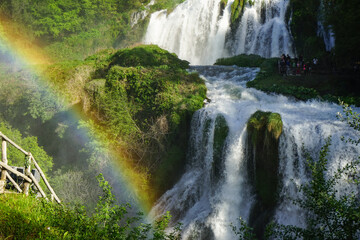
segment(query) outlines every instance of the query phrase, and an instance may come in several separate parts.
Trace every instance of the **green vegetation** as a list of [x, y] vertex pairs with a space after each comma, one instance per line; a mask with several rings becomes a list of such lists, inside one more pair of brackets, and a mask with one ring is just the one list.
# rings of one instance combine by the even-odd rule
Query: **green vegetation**
[[295, 46], [297, 51], [299, 55], [302, 55], [306, 58], [311, 59], [314, 57], [321, 58], [325, 53], [325, 47], [323, 39], [317, 36], [318, 20], [318, 15], [313, 13], [319, 12], [320, 0], [290, 0], [290, 8], [288, 12], [288, 17], [290, 17], [290, 11], [292, 11], [292, 19], [290, 24], [291, 32], [293, 36]]
[[121, 46], [135, 43], [140, 40], [145, 29], [147, 20], [143, 20], [135, 27], [130, 26], [132, 13], [143, 10], [145, 5], [150, 1], [146, 0], [131, 0], [121, 1], [109, 0], [105, 1], [99, 0], [81, 0], [71, 1], [67, 0], [55, 1], [14, 1], [6, 0], [0, 2], [0, 15], [3, 17], [2, 22], [12, 27], [11, 32], [20, 36], [26, 35], [29, 40], [36, 42], [41, 41], [47, 52], [57, 59], [81, 59], [85, 56], [92, 54], [100, 49], [108, 48], [114, 46]]
[[[343, 102], [340, 102], [343, 108], [343, 113], [345, 114], [338, 113], [337, 118], [344, 122], [345, 122], [351, 127], [355, 130], [359, 132], [360, 130], [360, 113], [355, 112], [349, 105]], [[351, 143], [356, 145], [360, 144], [360, 136], [359, 139], [355, 139], [347, 138], [343, 137], [342, 140], [347, 142], [351, 142]]]
[[175, 54], [171, 54], [165, 50], [162, 49], [154, 45], [150, 45], [146, 47], [140, 46], [121, 50], [112, 55], [110, 65], [119, 65], [125, 67], [138, 67], [136, 66], [149, 67], [162, 66], [165, 68], [170, 68], [175, 70], [180, 69], [186, 70], [185, 69], [189, 68], [189, 63], [186, 61], [178, 59]]
[[[222, 58], [217, 60], [215, 64], [216, 65], [236, 65], [242, 67], [260, 67], [267, 59], [261, 57], [261, 56], [253, 54], [248, 55], [244, 54], [243, 54], [228, 58]], [[270, 69], [265, 69], [268, 70], [272, 70], [272, 68], [268, 68]]]
[[98, 201], [96, 207], [92, 213], [86, 211], [84, 207], [80, 205], [74, 206], [63, 206], [32, 197], [26, 197], [23, 195], [0, 195], [0, 238], [3, 239], [144, 239], [163, 240], [161, 239], [173, 240], [181, 238], [179, 225], [170, 233], [165, 233], [165, 229], [168, 225], [171, 217], [168, 213], [156, 221], [153, 225], [143, 222], [141, 213], [136, 214], [130, 214], [131, 206], [127, 204], [118, 205], [114, 196], [110, 185], [104, 179], [102, 175], [98, 175], [98, 180], [103, 192]]
[[296, 199], [295, 203], [305, 211], [307, 211], [306, 218], [306, 228], [302, 228], [290, 225], [288, 226], [273, 224], [269, 225], [268, 230], [269, 237], [285, 239], [357, 239], [360, 229], [360, 203], [357, 194], [353, 192], [349, 194], [339, 193], [335, 185], [342, 179], [348, 179], [349, 183], [359, 185], [360, 176], [358, 171], [359, 163], [358, 159], [338, 169], [332, 177], [328, 178], [325, 173], [328, 172], [328, 165], [327, 154], [329, 150], [330, 140], [329, 138], [322, 149], [318, 160], [314, 160], [308, 157], [308, 166], [310, 170], [312, 180], [308, 183], [302, 185], [300, 189], [305, 198], [301, 199]]
[[206, 88], [202, 79], [196, 74], [187, 72], [188, 62], [178, 59], [176, 55], [170, 53], [153, 45], [145, 46], [141, 45], [133, 48], [128, 48], [117, 51], [113, 50], [104, 50], [82, 61], [66, 62], [49, 66], [44, 72], [51, 79], [51, 85], [63, 95], [67, 96], [72, 104], [80, 103], [85, 114], [91, 117], [100, 128], [105, 140], [111, 142], [111, 148], [120, 154], [120, 161], [126, 161], [138, 172], [145, 176], [150, 174], [151, 178], [139, 184], [148, 188], [149, 184], [155, 185], [155, 191], [151, 191], [151, 199], [154, 199], [174, 184], [180, 175], [185, 164], [185, 155], [192, 114], [203, 106], [203, 101], [206, 96]]
[[[307, 152], [307, 167], [311, 178], [309, 182], [302, 184], [299, 188], [302, 198], [292, 199], [294, 203], [306, 213], [305, 228], [289, 225], [280, 225], [273, 222], [266, 226], [265, 237], [268, 239], [358, 239], [360, 228], [360, 200], [357, 192], [352, 191], [345, 193], [337, 191], [337, 184], [341, 181], [343, 185], [345, 180], [349, 186], [356, 187], [348, 189], [358, 189], [360, 184], [360, 175], [358, 170], [360, 165], [360, 158], [355, 158], [344, 166], [339, 166], [336, 171], [329, 175], [329, 166], [327, 156], [330, 147], [331, 137], [329, 137], [320, 152], [318, 159], [312, 159]], [[348, 123], [348, 125], [358, 132], [360, 123], [359, 113], [354, 112], [347, 104], [342, 104], [344, 113], [338, 115], [339, 119]], [[245, 221], [240, 218], [240, 228], [231, 224], [234, 233], [241, 239], [255, 239], [254, 233], [254, 229], [248, 226]], [[359, 139], [344, 139], [342, 140], [358, 144]]]
[[[266, 239], [357, 239], [360, 230], [360, 202], [356, 193], [352, 192], [348, 194], [339, 193], [335, 185], [341, 180], [348, 179], [348, 184], [359, 186], [360, 182], [360, 176], [358, 170], [360, 163], [359, 159], [355, 159], [343, 167], [340, 167], [330, 178], [326, 174], [328, 171], [328, 164], [327, 153], [328, 153], [331, 139], [329, 138], [321, 150], [319, 159], [315, 160], [308, 156], [307, 163], [311, 177], [311, 181], [300, 186], [300, 191], [305, 198], [293, 199], [294, 203], [306, 212], [306, 227], [303, 228], [291, 225], [280, 225], [273, 222], [267, 225], [265, 233]], [[256, 239], [254, 233], [254, 229], [250, 227], [240, 218], [241, 226], [238, 228], [232, 225], [233, 232], [238, 236], [238, 239]]]
[[215, 120], [214, 140], [213, 147], [212, 177], [214, 178], [216, 182], [221, 178], [222, 174], [221, 169], [224, 169], [224, 153], [226, 141], [229, 132], [229, 128], [226, 120], [224, 116], [222, 115], [218, 115]]
[[[324, 10], [320, 10], [320, 0], [291, 0], [289, 10], [287, 14], [288, 20], [292, 12], [292, 20], [290, 24], [291, 31], [293, 36], [296, 49], [298, 54], [310, 59], [314, 57], [319, 58], [321, 62], [331, 61], [333, 65], [346, 69], [351, 72], [354, 63], [359, 61], [360, 51], [359, 43], [360, 41], [360, 32], [352, 29], [360, 29], [360, 14], [358, 10], [360, 7], [360, 2], [355, 0], [345, 1], [341, 1], [327, 0], [323, 1], [324, 6]], [[332, 57], [326, 52], [324, 42], [317, 34], [318, 17], [319, 13], [322, 14], [322, 22], [325, 27], [331, 29], [335, 36], [336, 42], [335, 48], [332, 52]]]
[[[174, 184], [181, 175], [185, 164], [187, 144], [192, 114], [203, 106], [203, 101], [206, 96], [206, 88], [203, 80], [196, 74], [187, 72], [188, 62], [180, 60], [173, 54], [154, 46], [139, 46], [134, 48], [124, 49], [117, 51], [113, 49], [103, 50], [83, 61], [68, 61], [45, 66], [41, 73], [50, 80], [47, 84], [58, 93], [54, 94], [47, 88], [38, 87], [42, 79], [24, 70], [18, 71], [6, 66], [1, 69], [0, 86], [2, 90], [0, 94], [0, 117], [14, 126], [27, 136], [36, 135], [46, 151], [54, 157], [54, 170], [50, 179], [60, 198], [77, 202], [85, 202], [91, 207], [95, 202], [98, 189], [92, 189], [94, 172], [111, 161], [118, 161], [124, 169], [133, 169], [125, 174], [138, 187], [137, 192], [149, 203]], [[79, 133], [84, 126], [92, 131], [89, 143], [84, 147], [77, 139]], [[70, 115], [73, 110], [83, 113], [81, 122]], [[118, 160], [110, 160], [111, 156], [102, 150], [109, 149]], [[81, 182], [84, 188], [80, 189], [68, 179]], [[67, 98], [68, 102], [57, 102], [58, 94]], [[67, 181], [61, 175], [68, 176]], [[66, 154], [62, 153], [66, 148]]]
[[257, 76], [253, 81], [247, 82], [247, 87], [252, 87], [265, 92], [271, 92], [295, 97], [300, 100], [318, 99], [337, 103], [339, 98], [349, 104], [358, 105], [360, 104], [360, 94], [358, 88], [358, 84], [355, 76], [344, 74], [345, 75], [314, 73], [309, 75], [293, 76], [283, 76], [278, 73], [278, 58], [266, 59], [256, 55], [248, 55], [242, 54], [231, 58], [217, 60], [216, 65], [236, 65], [242, 67], [260, 67], [260, 71]]
[[228, 2], [228, 0], [221, 0], [220, 3], [220, 8], [222, 12], [225, 8]]
[[249, 227], [245, 221], [241, 218], [239, 218], [240, 225], [239, 227], [235, 226], [231, 223], [230, 225], [232, 229], [232, 230], [238, 238], [240, 240], [255, 240], [257, 239], [256, 236], [253, 231], [254, 231], [253, 228]]
[[161, 10], [163, 9], [167, 9], [169, 13], [170, 12], [179, 4], [185, 1], [186, 0], [157, 0], [153, 6], [151, 6], [151, 9], [155, 11]]
[[[206, 88], [203, 81], [195, 74], [188, 74], [185, 69], [189, 66], [187, 62], [180, 60], [174, 55], [155, 46], [141, 46], [130, 49], [124, 49], [113, 54], [107, 68], [97, 72], [105, 72], [101, 77], [106, 79], [104, 93], [92, 99], [93, 107], [98, 108], [100, 114], [95, 117], [101, 118], [112, 138], [124, 142], [134, 150], [133, 155], [142, 156], [142, 166], [146, 166], [152, 172], [159, 167], [159, 170], [155, 171], [160, 176], [179, 176], [180, 168], [170, 167], [169, 162], [176, 166], [184, 166], [185, 154], [175, 155], [176, 152], [186, 152], [191, 117], [194, 112], [203, 106], [203, 101], [206, 96]], [[166, 183], [167, 188], [177, 179], [171, 178], [165, 178], [161, 180]], [[160, 193], [167, 189], [159, 189]], [[177, 150], [172, 146], [177, 145]]]
[[231, 6], [231, 22], [234, 23], [235, 21], [240, 19], [243, 11], [244, 7], [246, 1], [244, 0], [235, 0]]
[[269, 222], [273, 215], [277, 202], [278, 180], [279, 152], [278, 154], [279, 144], [279, 138], [282, 132], [283, 125], [280, 115], [276, 113], [257, 111], [250, 118], [247, 123], [248, 141], [249, 146], [247, 148], [248, 160], [247, 167], [251, 185], [256, 196], [256, 201], [250, 212], [249, 224], [254, 230], [258, 237], [262, 237], [265, 230], [265, 225]]
[[120, 1], [114, 0], [77, 0], [73, 1], [67, 0], [50, 1], [44, 0], [16, 1], [8, 0], [0, 1], [0, 10], [1, 22], [11, 34], [19, 38], [23, 38], [33, 43], [41, 45], [46, 52], [52, 57], [54, 61], [73, 60], [81, 60], [85, 57], [91, 55], [100, 50], [115, 47], [126, 47], [131, 46], [140, 42], [146, 30], [149, 18], [139, 20], [136, 25], [132, 26], [133, 14], [146, 10], [150, 13], [162, 9], [172, 10], [185, 0], [159, 0], [153, 5], [150, 8], [146, 7], [150, 0], [124, 0]]

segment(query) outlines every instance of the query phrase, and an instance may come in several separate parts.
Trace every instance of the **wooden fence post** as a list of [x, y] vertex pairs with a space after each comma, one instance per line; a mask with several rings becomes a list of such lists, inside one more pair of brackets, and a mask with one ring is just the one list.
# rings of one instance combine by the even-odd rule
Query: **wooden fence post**
[[[31, 155], [28, 155], [28, 161], [27, 165], [28, 164], [25, 169], [25, 173], [23, 173], [27, 176], [30, 176], [31, 172]], [[30, 182], [29, 182], [24, 179], [24, 184], [23, 191], [26, 196], [28, 196], [29, 192]]]
[[[2, 139], [2, 149], [1, 153], [2, 156], [1, 161], [5, 164], [7, 165], [8, 164], [7, 155], [7, 143], [5, 139], [3, 137]], [[2, 168], [1, 174], [0, 185], [0, 193], [4, 193], [5, 192], [6, 180], [6, 174], [7, 172], [5, 168]]]

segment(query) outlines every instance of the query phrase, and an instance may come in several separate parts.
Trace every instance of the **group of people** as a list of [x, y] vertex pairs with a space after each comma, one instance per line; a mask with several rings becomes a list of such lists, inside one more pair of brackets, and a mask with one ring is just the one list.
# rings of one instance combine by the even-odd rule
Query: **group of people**
[[293, 60], [289, 55], [282, 54], [279, 63], [279, 70], [280, 74], [285, 75], [300, 75], [304, 74], [306, 75], [311, 73], [312, 68], [317, 66], [318, 62], [318, 58], [314, 58], [312, 64], [308, 63], [305, 63], [303, 56], [300, 55], [298, 59], [296, 56]]

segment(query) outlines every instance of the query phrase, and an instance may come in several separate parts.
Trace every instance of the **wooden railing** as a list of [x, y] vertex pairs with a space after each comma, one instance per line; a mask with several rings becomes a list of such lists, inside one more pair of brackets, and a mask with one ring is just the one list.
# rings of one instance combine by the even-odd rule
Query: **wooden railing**
[[[0, 189], [0, 193], [5, 193], [5, 189], [7, 182], [7, 178], [11, 182], [19, 193], [23, 193], [28, 196], [29, 190], [31, 184], [34, 184], [44, 199], [49, 200], [39, 183], [31, 172], [31, 165], [33, 164], [39, 173], [50, 193], [50, 197], [53, 202], [54, 198], [57, 203], [62, 203], [47, 180], [45, 175], [38, 164], [35, 159], [29, 151], [28, 153], [2, 133], [0, 131], [0, 136], [2, 144], [1, 145], [1, 159], [0, 164], [1, 170]], [[7, 145], [8, 143], [15, 147], [18, 150], [22, 152], [27, 160], [25, 164], [25, 169], [24, 174], [20, 172], [8, 165], [7, 152]], [[21, 189], [20, 185], [10, 176], [9, 171], [15, 175], [24, 179], [24, 183]]]

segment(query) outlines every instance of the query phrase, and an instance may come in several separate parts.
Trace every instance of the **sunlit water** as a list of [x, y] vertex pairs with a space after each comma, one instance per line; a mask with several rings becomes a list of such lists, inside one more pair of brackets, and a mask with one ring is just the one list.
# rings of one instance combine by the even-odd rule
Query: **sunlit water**
[[253, 6], [246, 6], [238, 28], [231, 32], [230, 23], [231, 25], [231, 6], [235, 0], [229, 0], [223, 11], [220, 8], [220, 0], [188, 0], [179, 5], [170, 13], [165, 10], [153, 13], [151, 17], [147, 31], [143, 42], [150, 44], [156, 44], [169, 51], [177, 54], [179, 58], [187, 60], [193, 64], [213, 64], [218, 58], [231, 56], [242, 53], [248, 54], [252, 53], [267, 57], [278, 57], [283, 53], [293, 55], [292, 45], [292, 41], [285, 22], [285, 15], [289, 0], [275, 0], [255, 1]]
[[[246, 159], [244, 152], [246, 144], [246, 124], [250, 116], [258, 110], [276, 112], [280, 114], [284, 125], [279, 148], [280, 165], [279, 170], [281, 182], [280, 197], [275, 216], [276, 221], [283, 224], [292, 224], [303, 226], [304, 213], [291, 203], [288, 197], [299, 198], [298, 186], [308, 180], [308, 175], [305, 170], [305, 158], [303, 149], [306, 149], [315, 159], [328, 137], [332, 136], [329, 154], [329, 174], [340, 166], [343, 166], [360, 154], [359, 148], [351, 144], [347, 144], [340, 140], [341, 136], [356, 138], [356, 133], [344, 123], [339, 121], [335, 115], [343, 110], [336, 104], [314, 101], [304, 102], [295, 100], [279, 95], [270, 95], [254, 89], [245, 88], [246, 82], [252, 80], [259, 70], [255, 68], [248, 68], [213, 66], [196, 66], [191, 69], [197, 71], [206, 79], [210, 102], [195, 114], [193, 118], [187, 169], [181, 180], [161, 197], [153, 208], [151, 214], [158, 216], [169, 210], [173, 216], [173, 222], [183, 222], [183, 239], [231, 239], [235, 238], [230, 226], [231, 222], [236, 225], [238, 216], [248, 220], [253, 199], [247, 179]], [[213, 149], [214, 123], [215, 119], [219, 114], [224, 116], [229, 126], [229, 134], [226, 140], [226, 153], [224, 157], [224, 166], [221, 180], [216, 182], [211, 179]], [[337, 186], [340, 192], [350, 191], [349, 187], [345, 182]], [[210, 118], [210, 127], [208, 123]]]

